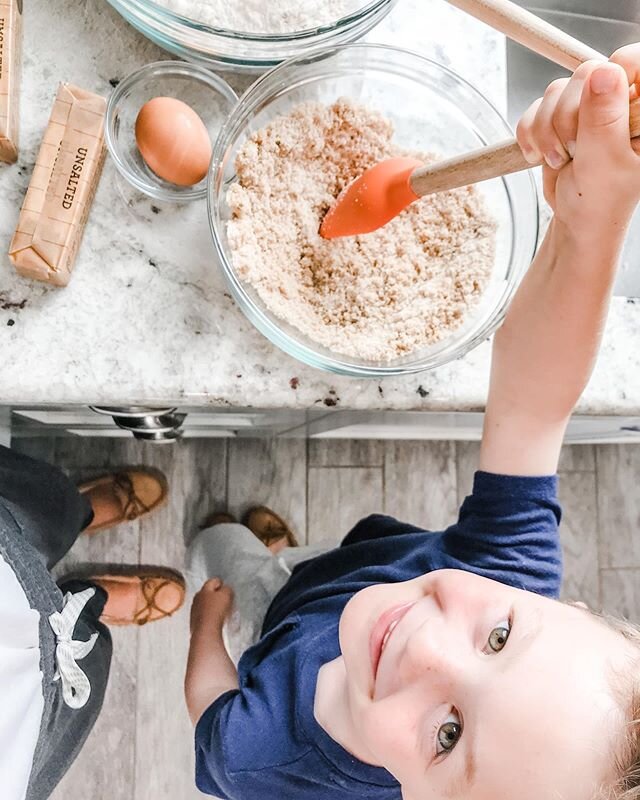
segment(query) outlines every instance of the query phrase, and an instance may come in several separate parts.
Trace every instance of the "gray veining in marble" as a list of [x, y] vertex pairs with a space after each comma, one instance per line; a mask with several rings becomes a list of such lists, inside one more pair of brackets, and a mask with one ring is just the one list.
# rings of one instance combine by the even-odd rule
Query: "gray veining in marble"
[[[133, 195], [107, 161], [70, 286], [58, 290], [17, 277], [5, 256], [58, 80], [67, 80], [106, 95], [111, 83], [144, 63], [168, 57], [124, 22], [104, 0], [51, 0], [26, 4], [21, 153], [17, 166], [0, 165], [0, 251], [0, 343], [0, 404], [38, 403], [175, 404], [308, 408], [334, 388], [344, 408], [363, 409], [479, 410], [484, 406], [488, 379], [489, 345], [485, 343], [464, 359], [421, 376], [385, 380], [383, 396], [377, 382], [332, 376], [304, 366], [277, 350], [250, 325], [228, 294], [212, 253], [204, 202], [180, 208], [160, 205]], [[501, 110], [505, 104], [504, 43], [502, 37], [440, 0], [401, 0], [388, 19], [370, 34], [368, 40], [395, 44], [419, 51], [449, 66], [480, 88]], [[600, 363], [578, 410], [583, 413], [640, 413], [640, 351], [628, 345], [639, 333], [637, 306], [615, 299]], [[419, 384], [430, 392], [426, 398], [415, 392]], [[246, 79], [232, 80], [238, 89], [246, 85]], [[291, 389], [290, 378], [298, 377], [298, 389]]]

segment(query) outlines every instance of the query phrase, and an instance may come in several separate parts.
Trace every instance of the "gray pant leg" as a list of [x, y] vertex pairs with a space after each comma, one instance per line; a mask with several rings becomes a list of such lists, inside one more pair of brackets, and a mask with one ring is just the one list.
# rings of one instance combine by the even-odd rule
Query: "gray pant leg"
[[[63, 585], [62, 591], [76, 593], [88, 588], [94, 588], [96, 593], [85, 607], [74, 629], [73, 640], [87, 641], [96, 631], [99, 635], [92, 651], [78, 663], [89, 679], [91, 686], [91, 694], [85, 706], [80, 709], [72, 709], [64, 703], [60, 682], [51, 683], [45, 690], [45, 714], [35, 755], [26, 800], [46, 800], [75, 760], [93, 727], [101, 710], [107, 685], [112, 653], [112, 642], [109, 630], [98, 621], [108, 595], [101, 588], [86, 582], [75, 581]], [[55, 650], [46, 653], [48, 660], [55, 660]]]
[[74, 484], [56, 467], [0, 446], [0, 497], [19, 525], [20, 532], [40, 555], [49, 570], [67, 553], [78, 535], [90, 522], [93, 516], [90, 504], [86, 498], [79, 494]]
[[[84, 609], [74, 629], [73, 639], [85, 641], [96, 631], [99, 635], [92, 652], [79, 663], [91, 683], [91, 696], [82, 709], [71, 709], [63, 702], [61, 682], [54, 682], [56, 638], [48, 621], [51, 613], [63, 611], [63, 595], [48, 571], [69, 549], [83, 528], [90, 522], [92, 514], [88, 501], [79, 494], [73, 484], [56, 468], [0, 447], [0, 554], [13, 570], [32, 608], [40, 615], [40, 666], [43, 676], [44, 710], [26, 800], [46, 800], [80, 751], [98, 715], [104, 698], [111, 657], [111, 636], [99, 617], [107, 595], [97, 586], [96, 594]], [[87, 588], [88, 584], [64, 587], [74, 592]]]

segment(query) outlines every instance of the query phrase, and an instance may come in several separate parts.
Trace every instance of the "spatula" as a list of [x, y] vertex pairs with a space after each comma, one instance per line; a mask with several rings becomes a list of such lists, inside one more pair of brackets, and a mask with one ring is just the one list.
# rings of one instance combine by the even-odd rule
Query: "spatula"
[[[429, 194], [455, 188], [524, 170], [534, 166], [526, 160], [516, 140], [510, 139], [505, 141], [426, 166], [416, 159], [393, 158], [373, 166], [347, 186], [327, 213], [320, 227], [321, 236], [328, 239], [372, 232], [383, 226], [414, 201]], [[522, 45], [572, 71], [585, 61], [595, 59], [608, 60], [604, 55], [508, 0], [448, 0], [451, 4], [479, 19]], [[640, 135], [640, 98], [630, 103], [630, 122], [632, 138]]]

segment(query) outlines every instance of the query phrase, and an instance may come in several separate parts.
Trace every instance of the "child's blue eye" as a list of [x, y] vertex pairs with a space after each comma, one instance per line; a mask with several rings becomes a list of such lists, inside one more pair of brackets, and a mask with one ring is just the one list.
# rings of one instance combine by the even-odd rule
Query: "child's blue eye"
[[436, 754], [439, 755], [449, 752], [453, 749], [459, 740], [462, 732], [462, 724], [459, 716], [454, 708], [443, 724], [439, 728], [437, 734]]
[[511, 627], [509, 621], [504, 621], [495, 627], [491, 632], [488, 639], [488, 647], [491, 652], [500, 652], [506, 644], [510, 633]]

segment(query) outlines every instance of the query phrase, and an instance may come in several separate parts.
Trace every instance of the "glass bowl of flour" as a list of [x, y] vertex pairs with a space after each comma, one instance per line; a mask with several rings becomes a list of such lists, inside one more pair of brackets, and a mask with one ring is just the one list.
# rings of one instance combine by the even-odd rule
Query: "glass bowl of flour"
[[281, 349], [305, 363], [337, 374], [376, 377], [414, 373], [434, 368], [461, 357], [490, 336], [502, 320], [511, 299], [536, 250], [538, 226], [538, 204], [534, 180], [528, 171], [418, 200], [384, 228], [370, 234], [327, 241], [319, 237], [318, 225], [337, 192], [371, 164], [391, 155], [418, 154], [426, 160], [445, 158], [505, 140], [513, 135], [508, 123], [479, 91], [448, 68], [414, 53], [382, 45], [353, 44], [288, 61], [264, 76], [245, 93], [223, 127], [214, 146], [208, 185], [208, 206], [211, 232], [217, 257], [236, 302], [258, 330]]
[[130, 23], [158, 45], [188, 60], [223, 68], [262, 72], [287, 59], [300, 55], [318, 47], [340, 45], [356, 41], [386, 16], [398, 0], [259, 0], [107, 0]]

